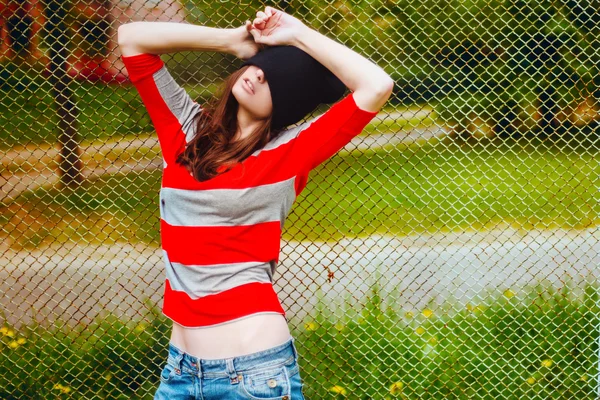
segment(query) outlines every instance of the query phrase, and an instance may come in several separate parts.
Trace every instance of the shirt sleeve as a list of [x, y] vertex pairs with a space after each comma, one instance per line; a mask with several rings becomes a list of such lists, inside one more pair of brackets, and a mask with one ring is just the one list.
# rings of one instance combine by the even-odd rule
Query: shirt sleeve
[[[361, 133], [368, 124], [378, 113], [364, 110], [358, 107], [354, 99], [354, 93], [352, 92], [332, 106], [323, 114], [303, 124], [301, 129], [296, 138], [292, 141], [289, 152], [286, 156], [288, 160], [296, 165], [298, 176], [307, 178], [308, 173], [313, 169], [328, 159], [350, 142], [354, 137]], [[301, 187], [297, 188], [299, 193], [303, 187], [306, 179], [300, 179]]]
[[189, 95], [172, 77], [159, 55], [151, 54], [139, 54], [132, 56], [121, 56], [128, 72], [130, 80], [136, 88], [144, 104], [156, 131], [163, 156], [165, 167], [174, 162], [178, 154], [185, 149], [185, 144], [193, 138], [196, 128], [192, 118], [202, 110], [201, 106], [192, 99]]

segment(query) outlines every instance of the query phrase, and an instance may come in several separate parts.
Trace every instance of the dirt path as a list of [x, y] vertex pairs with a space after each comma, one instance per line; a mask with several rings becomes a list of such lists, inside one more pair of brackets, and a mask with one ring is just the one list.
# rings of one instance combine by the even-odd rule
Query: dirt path
[[[319, 292], [323, 294], [331, 308], [339, 307], [348, 295], [355, 310], [359, 308], [379, 267], [384, 273], [382, 296], [387, 301], [393, 300], [406, 311], [420, 312], [426, 305], [435, 309], [428, 301], [440, 302], [446, 298], [456, 298], [460, 304], [485, 302], [484, 290], [491, 289], [501, 292], [510, 287], [519, 299], [519, 287], [544, 280], [558, 287], [562, 286], [567, 275], [577, 283], [598, 281], [600, 275], [600, 228], [578, 231], [520, 231], [506, 227], [492, 231], [398, 237], [385, 236], [345, 239], [335, 243], [313, 242], [282, 242], [281, 261], [276, 273], [276, 289], [293, 325], [299, 326], [312, 312]], [[49, 249], [18, 253], [0, 244], [0, 305], [10, 323], [19, 326], [34, 320], [52, 323], [58, 319], [74, 324], [78, 321], [87, 323], [104, 311], [111, 311], [122, 317], [138, 319], [145, 313], [144, 295], [149, 297], [152, 304], [162, 307], [164, 268], [161, 249], [122, 243], [113, 246], [72, 244]], [[392, 295], [394, 288], [401, 289], [401, 295]], [[333, 279], [328, 282], [328, 272], [333, 272]]]

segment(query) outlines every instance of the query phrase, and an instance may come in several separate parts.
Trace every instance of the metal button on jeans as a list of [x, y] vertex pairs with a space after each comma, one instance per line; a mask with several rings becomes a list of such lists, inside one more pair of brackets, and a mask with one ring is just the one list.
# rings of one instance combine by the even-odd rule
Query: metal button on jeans
[[268, 386], [271, 388], [273, 388], [277, 386], [277, 384], [276, 380], [272, 379], [269, 379], [267, 382]]

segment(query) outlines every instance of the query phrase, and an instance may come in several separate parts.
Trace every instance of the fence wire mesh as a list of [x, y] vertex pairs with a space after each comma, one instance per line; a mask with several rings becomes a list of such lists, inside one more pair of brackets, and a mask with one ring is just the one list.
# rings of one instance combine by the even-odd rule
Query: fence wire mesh
[[[0, 399], [47, 398], [151, 398], [158, 384], [171, 324], [160, 312], [165, 274], [160, 246], [158, 197], [162, 160], [151, 121], [121, 62], [117, 39], [117, 26], [132, 21], [175, 21], [218, 27], [238, 27], [267, 4], [283, 10], [380, 65], [396, 82], [392, 98], [367, 128], [339, 153], [317, 169], [286, 221], [275, 285], [297, 341], [305, 398], [393, 399], [599, 399], [598, 323], [600, 122], [600, 4], [597, 0], [565, 1], [424, 0], [318, 1], [264, 3], [139, 0], [35, 1], [4, 0], [1, 4], [1, 91], [0, 290], [2, 313], [0, 336]], [[229, 54], [181, 52], [161, 56], [175, 80], [201, 104], [240, 61]]]

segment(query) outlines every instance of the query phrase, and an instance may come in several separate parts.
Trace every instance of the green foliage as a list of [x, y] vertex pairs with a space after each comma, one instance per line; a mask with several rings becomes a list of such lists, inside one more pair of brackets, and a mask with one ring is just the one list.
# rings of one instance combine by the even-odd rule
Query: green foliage
[[[296, 16], [312, 27], [361, 53], [381, 66], [397, 83], [391, 102], [412, 103], [432, 103], [446, 123], [465, 129], [473, 119], [484, 119], [497, 134], [523, 134], [537, 127], [547, 133], [559, 129], [553, 125], [543, 127], [545, 120], [557, 119], [557, 108], [569, 114], [577, 103], [588, 97], [600, 98], [599, 85], [600, 77], [599, 28], [589, 22], [597, 18], [597, 4], [592, 1], [555, 3], [547, 0], [535, 2], [499, 0], [395, 1], [339, 1], [334, 4], [321, 0], [309, 0], [299, 3], [283, 3], [275, 5]], [[24, 72], [9, 63], [0, 67], [0, 86], [3, 96], [0, 124], [6, 128], [0, 134], [4, 146], [28, 141], [52, 143], [56, 141], [56, 117], [44, 111], [54, 109], [49, 86], [37, 71]], [[151, 125], [133, 88], [112, 88], [103, 90], [92, 84], [77, 83], [74, 88], [79, 110], [80, 135], [84, 138], [99, 138], [124, 132], [133, 133]], [[228, 54], [183, 52], [164, 56], [175, 76], [190, 84], [189, 90], [200, 84], [196, 98], [207, 99], [223, 77], [237, 69], [241, 61]], [[194, 0], [184, 2], [189, 22], [224, 28], [240, 26], [265, 4], [255, 1], [208, 4]], [[532, 120], [533, 110], [550, 107], [543, 120]], [[562, 119], [559, 128], [573, 135], [578, 129]]]
[[155, 305], [146, 299], [149, 312], [138, 321], [125, 321], [110, 313], [104, 313], [89, 325], [81, 324], [71, 326], [59, 319], [51, 326], [36, 324], [16, 329], [5, 324], [0, 332], [0, 399], [61, 399], [65, 398], [80, 399], [98, 398], [115, 399], [129, 398], [144, 391], [153, 391], [158, 385], [158, 372], [166, 361], [164, 349], [168, 342], [167, 336], [170, 326]]
[[[462, 305], [450, 298], [436, 308], [432, 304], [419, 311], [407, 311], [394, 294], [383, 291], [385, 275], [379, 274], [371, 280], [370, 291], [361, 302], [348, 295], [341, 314], [325, 302], [322, 293], [318, 298], [317, 311], [303, 326], [291, 328], [300, 356], [299, 362], [306, 398], [390, 399], [401, 398], [461, 399], [475, 397], [484, 399], [591, 398], [594, 394], [598, 356], [598, 317], [600, 313], [600, 288], [596, 282], [577, 286], [568, 278], [560, 289], [542, 281], [534, 286], [500, 292], [491, 289], [481, 295], [483, 303]], [[103, 314], [88, 325], [71, 326], [59, 320], [50, 327], [38, 323], [17, 329], [6, 324], [0, 327], [0, 399], [86, 399], [90, 398], [125, 399], [151, 399], [159, 384], [158, 375], [165, 362], [171, 322], [147, 299], [147, 314], [138, 320], [123, 320], [110, 313]], [[331, 393], [335, 385], [339, 394]]]
[[484, 399], [583, 398], [593, 397], [597, 378], [599, 294], [598, 284], [586, 283], [583, 292], [569, 281], [560, 290], [547, 283], [503, 293], [491, 290], [481, 296], [487, 300], [483, 304], [461, 306], [450, 299], [436, 309], [426, 308], [420, 313], [406, 312], [392, 296], [381, 292], [380, 277], [371, 286], [371, 293], [361, 305], [349, 298], [342, 318], [334, 318], [330, 312], [313, 316], [314, 324], [308, 324], [296, 334], [307, 398], [336, 398], [332, 391], [339, 392], [342, 387], [346, 395], [337, 394], [338, 398], [359, 399], [421, 398], [436, 399], [480, 398]]

